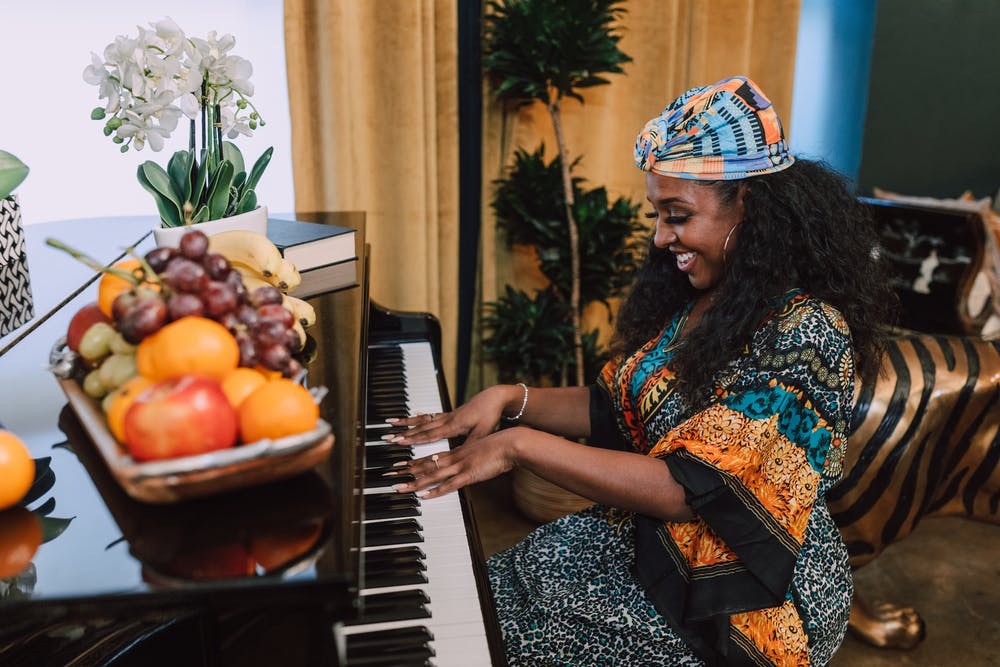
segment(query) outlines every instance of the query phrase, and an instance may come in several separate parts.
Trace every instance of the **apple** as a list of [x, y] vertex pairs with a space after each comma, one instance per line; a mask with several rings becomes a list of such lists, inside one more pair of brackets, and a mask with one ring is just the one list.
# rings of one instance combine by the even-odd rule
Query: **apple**
[[111, 324], [112, 320], [100, 310], [97, 302], [92, 302], [85, 305], [76, 312], [70, 321], [66, 337], [67, 341], [67, 345], [72, 351], [79, 352], [79, 344], [85, 333], [94, 323], [101, 322]]
[[238, 417], [218, 382], [210, 377], [186, 374], [158, 382], [139, 394], [128, 409], [124, 418], [125, 445], [134, 459], [144, 461], [195, 455], [231, 447], [236, 443], [238, 432]]

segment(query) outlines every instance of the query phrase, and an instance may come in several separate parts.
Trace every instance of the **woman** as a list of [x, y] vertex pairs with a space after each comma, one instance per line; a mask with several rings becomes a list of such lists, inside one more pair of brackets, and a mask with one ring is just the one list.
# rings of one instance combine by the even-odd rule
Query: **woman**
[[[655, 231], [648, 257], [617, 319], [612, 358], [592, 388], [534, 388], [519, 385], [488, 388], [450, 414], [396, 420], [413, 428], [393, 441], [408, 444], [467, 434], [465, 446], [408, 466], [416, 481], [397, 488], [434, 497], [520, 466], [598, 503], [590, 509], [540, 527], [521, 543], [489, 560], [490, 573], [510, 665], [575, 665], [826, 664], [845, 636], [852, 588], [846, 551], [823, 498], [840, 477], [850, 419], [856, 367], [864, 376], [877, 371], [883, 341], [878, 326], [893, 300], [872, 253], [875, 243], [870, 221], [841, 178], [819, 165], [789, 155], [778, 117], [768, 100], [750, 79], [736, 77], [687, 91], [644, 127], [636, 140], [635, 159], [645, 176]], [[517, 425], [497, 432], [502, 418]]]

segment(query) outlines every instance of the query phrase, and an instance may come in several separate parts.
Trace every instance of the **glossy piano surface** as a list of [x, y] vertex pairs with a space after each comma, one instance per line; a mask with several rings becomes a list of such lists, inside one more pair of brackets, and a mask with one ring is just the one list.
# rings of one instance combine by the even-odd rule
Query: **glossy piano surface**
[[[367, 307], [363, 287], [354, 287], [312, 298], [318, 321], [309, 333], [316, 338], [316, 357], [308, 366], [308, 384], [327, 386], [330, 390], [321, 405], [321, 415], [332, 425], [336, 439], [330, 460], [293, 479], [172, 505], [149, 505], [133, 500], [116, 484], [47, 368], [49, 350], [80, 306], [96, 298], [96, 284], [86, 285], [93, 272], [67, 255], [44, 245], [45, 237], [55, 237], [105, 263], [114, 260], [128, 244], [143, 252], [154, 246], [147, 234], [154, 221], [150, 217], [62, 221], [29, 226], [24, 230], [37, 319], [0, 340], [0, 422], [23, 438], [35, 458], [48, 458], [55, 483], [28, 508], [70, 520], [63, 531], [39, 547], [28, 570], [14, 580], [0, 582], [0, 628], [35, 617], [42, 619], [82, 613], [121, 614], [173, 605], [220, 606], [251, 604], [317, 604], [333, 616], [352, 613], [356, 585], [359, 499], [356, 489], [356, 454], [360, 430]], [[299, 214], [300, 219], [362, 227], [358, 235], [358, 256], [364, 256], [363, 214]]]

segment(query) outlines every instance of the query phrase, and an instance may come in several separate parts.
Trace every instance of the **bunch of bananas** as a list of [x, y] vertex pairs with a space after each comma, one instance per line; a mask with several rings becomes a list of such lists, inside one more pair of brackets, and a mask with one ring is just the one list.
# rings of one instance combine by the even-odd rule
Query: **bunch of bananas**
[[285, 259], [278, 248], [263, 234], [248, 230], [231, 230], [209, 236], [209, 251], [222, 254], [241, 275], [245, 286], [250, 293], [259, 287], [266, 285], [277, 287], [283, 294], [282, 305], [294, 314], [296, 321], [296, 328], [303, 343], [305, 339], [304, 329], [316, 323], [315, 310], [308, 302], [287, 294], [301, 283], [301, 277], [294, 264]]

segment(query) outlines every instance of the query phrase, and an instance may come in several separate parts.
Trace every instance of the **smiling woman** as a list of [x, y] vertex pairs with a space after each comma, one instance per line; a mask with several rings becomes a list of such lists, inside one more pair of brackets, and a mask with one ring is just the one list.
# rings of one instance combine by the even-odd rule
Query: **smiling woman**
[[[644, 171], [654, 228], [647, 258], [617, 318], [612, 357], [592, 387], [543, 388], [503, 385], [484, 390], [452, 413], [398, 420], [412, 429], [393, 438], [402, 445], [466, 435], [466, 445], [400, 469], [416, 478], [396, 489], [434, 497], [519, 466], [598, 503], [591, 508], [540, 527], [517, 546], [490, 559], [490, 574], [510, 665], [608, 663], [692, 665], [715, 664], [827, 664], [846, 632], [852, 588], [846, 550], [826, 505], [826, 492], [841, 478], [857, 366], [865, 377], [876, 371], [883, 343], [878, 327], [893, 300], [872, 252], [876, 241], [871, 221], [841, 178], [823, 166], [789, 155], [779, 121], [768, 99], [751, 79], [735, 77], [685, 92], [642, 129], [635, 144], [635, 163]], [[517, 426], [497, 431], [502, 417], [517, 414]]]

